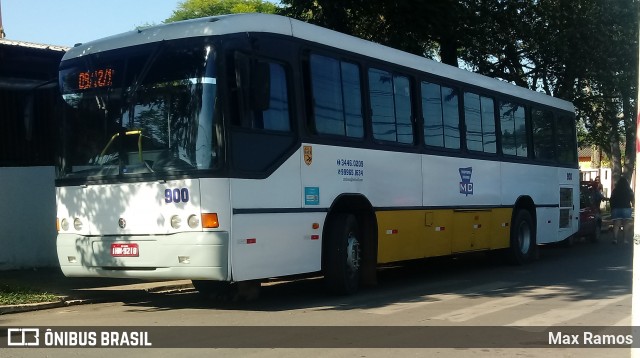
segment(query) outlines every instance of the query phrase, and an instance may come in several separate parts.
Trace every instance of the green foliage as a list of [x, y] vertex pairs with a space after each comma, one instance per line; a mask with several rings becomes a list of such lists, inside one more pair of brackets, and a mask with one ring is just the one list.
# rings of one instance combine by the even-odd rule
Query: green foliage
[[441, 61], [453, 65], [461, 63], [477, 72], [573, 102], [583, 132], [578, 134], [582, 145], [598, 145], [612, 159], [614, 176], [623, 169], [630, 173], [635, 161], [635, 147], [638, 71], [638, 24], [639, 0], [617, 0], [613, 1], [591, 0], [504, 0], [498, 1], [470, 0], [415, 1], [403, 0], [283, 0], [283, 14], [413, 53], [427, 56], [438, 53]]
[[178, 8], [174, 11], [172, 16], [165, 21], [166, 23], [171, 22], [196, 18], [236, 13], [249, 13], [253, 12], [266, 13], [276, 13], [277, 7], [272, 3], [261, 0], [186, 0], [178, 4]]
[[446, 63], [457, 66], [457, 36], [461, 34], [463, 23], [459, 15], [461, 8], [456, 0], [429, 1], [391, 0], [368, 1], [364, 0], [282, 0], [283, 7], [281, 14], [389, 46], [422, 56], [432, 57], [436, 54]]
[[255, 12], [278, 13], [416, 54], [437, 59], [454, 66], [461, 64], [477, 72], [573, 102], [582, 130], [579, 134], [581, 145], [598, 145], [612, 160], [614, 176], [622, 170], [631, 171], [635, 160], [635, 143], [638, 83], [638, 17], [640, 0], [616, 0], [612, 1], [592, 0], [503, 0], [499, 1], [473, 0], [412, 1], [404, 0], [281, 0], [282, 8], [259, 0], [184, 0], [169, 21], [235, 12]]
[[55, 295], [38, 291], [27, 287], [5, 284], [0, 284], [0, 305], [10, 305], [23, 304], [47, 302], [54, 302], [61, 301], [59, 297]]
[[477, 0], [466, 2], [468, 12], [480, 15], [469, 21], [471, 30], [462, 44], [464, 48], [460, 52], [462, 60], [478, 72], [571, 101], [576, 105], [577, 118], [583, 131], [578, 133], [581, 145], [596, 145], [612, 158], [614, 172], [620, 172], [622, 164], [629, 173], [633, 168], [635, 154], [632, 149], [621, 154], [621, 147], [633, 149], [635, 138], [635, 114], [637, 91], [637, 53], [638, 27], [637, 22], [638, 0], [620, 0], [608, 2], [597, 0], [577, 0], [570, 2], [559, 0], [536, 1], [507, 0], [498, 2]]

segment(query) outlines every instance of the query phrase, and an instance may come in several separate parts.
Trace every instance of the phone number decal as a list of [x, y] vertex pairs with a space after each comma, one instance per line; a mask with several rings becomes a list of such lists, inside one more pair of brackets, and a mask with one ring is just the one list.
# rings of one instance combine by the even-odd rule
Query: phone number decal
[[343, 181], [363, 181], [364, 177], [364, 161], [356, 159], [336, 159], [337, 169], [337, 174], [341, 177]]
[[342, 167], [354, 167], [363, 168], [364, 166], [364, 161], [362, 160], [354, 160], [338, 159], [337, 162], [337, 166]]

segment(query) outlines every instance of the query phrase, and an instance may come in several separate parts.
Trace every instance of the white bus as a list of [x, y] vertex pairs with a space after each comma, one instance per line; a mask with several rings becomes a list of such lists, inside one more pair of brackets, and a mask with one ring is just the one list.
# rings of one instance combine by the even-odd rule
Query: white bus
[[574, 107], [565, 101], [313, 25], [275, 15], [243, 14], [199, 19], [151, 27], [84, 44], [68, 50], [60, 65], [60, 82], [63, 98], [73, 111], [64, 124], [57, 192], [58, 258], [66, 276], [125, 277], [159, 279], [191, 279], [198, 290], [206, 292], [229, 289], [239, 283], [292, 275], [321, 273], [332, 291], [348, 294], [375, 280], [376, 268], [381, 264], [475, 251], [502, 250], [517, 264], [535, 258], [538, 245], [565, 240], [578, 229], [579, 183]]

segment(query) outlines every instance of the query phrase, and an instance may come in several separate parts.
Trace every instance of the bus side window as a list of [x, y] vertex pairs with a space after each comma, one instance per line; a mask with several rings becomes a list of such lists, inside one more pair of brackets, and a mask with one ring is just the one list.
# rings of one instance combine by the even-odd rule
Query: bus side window
[[369, 92], [371, 105], [373, 132], [374, 138], [379, 140], [390, 141], [407, 144], [414, 144], [411, 97], [411, 88], [409, 78], [404, 76], [394, 75], [386, 71], [372, 68], [369, 71]]
[[483, 140], [484, 152], [489, 153], [497, 153], [496, 138], [496, 120], [495, 113], [494, 102], [493, 98], [485, 97], [481, 97], [482, 128], [483, 134]]
[[557, 154], [558, 160], [561, 164], [570, 165], [576, 165], [578, 161], [577, 156], [577, 147], [575, 129], [575, 120], [573, 116], [561, 114], [562, 115], [557, 116]]
[[533, 146], [535, 158], [544, 161], [555, 161], [554, 123], [554, 117], [552, 112], [543, 110], [536, 108], [532, 108], [532, 119], [533, 141]]
[[494, 102], [492, 98], [482, 96], [472, 93], [464, 92], [464, 107], [466, 130], [466, 142], [468, 150], [489, 153], [496, 153], [496, 136], [495, 123]]
[[503, 154], [521, 157], [527, 157], [528, 153], [527, 132], [524, 106], [509, 102], [501, 101], [499, 108], [501, 129], [502, 149]]
[[291, 130], [287, 80], [286, 70], [282, 64], [249, 58], [248, 56], [237, 52], [235, 56], [235, 95], [240, 113], [235, 123], [245, 128], [287, 132]]
[[313, 116], [315, 129], [318, 134], [327, 134], [345, 136], [356, 138], [362, 138], [364, 134], [361, 95], [361, 89], [359, 67], [355, 64], [320, 55], [312, 54], [310, 60], [311, 85], [313, 96]]
[[460, 149], [460, 131], [459, 124], [458, 95], [455, 89], [424, 81], [421, 83], [422, 101], [422, 106], [424, 122], [424, 136], [425, 144], [429, 146], [442, 147], [453, 149]]
[[269, 63], [270, 79], [269, 104], [266, 110], [262, 111], [262, 129], [280, 131], [291, 131], [290, 122], [289, 105], [286, 72], [284, 68], [281, 64], [273, 63]]

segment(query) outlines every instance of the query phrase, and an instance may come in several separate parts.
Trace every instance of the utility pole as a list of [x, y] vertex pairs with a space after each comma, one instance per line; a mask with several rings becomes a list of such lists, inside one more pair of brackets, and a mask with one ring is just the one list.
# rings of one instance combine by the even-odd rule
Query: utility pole
[[0, 1], [0, 39], [5, 38], [6, 36], [3, 26], [2, 21], [2, 12], [1, 8], [2, 8], [1, 4], [1, 0]]

